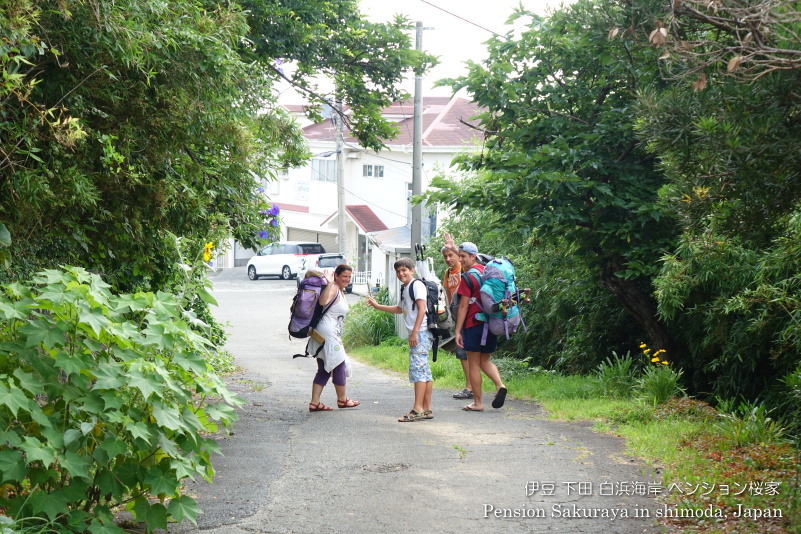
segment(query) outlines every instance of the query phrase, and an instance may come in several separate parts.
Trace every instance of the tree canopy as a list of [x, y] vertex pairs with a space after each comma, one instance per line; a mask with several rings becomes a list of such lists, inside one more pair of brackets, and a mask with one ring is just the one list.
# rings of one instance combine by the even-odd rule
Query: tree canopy
[[[466, 88], [486, 111], [482, 116], [486, 142], [479, 154], [461, 159], [462, 167], [484, 171], [486, 179], [466, 189], [456, 182], [436, 181], [441, 190], [433, 198], [457, 206], [481, 206], [497, 214], [501, 223], [520, 232], [555, 239], [566, 239], [576, 250], [575, 258], [591, 267], [604, 285], [661, 348], [673, 348], [665, 326], [657, 319], [648, 279], [657, 271], [653, 261], [672, 242], [673, 226], [657, 204], [656, 190], [663, 184], [662, 174], [655, 168], [655, 158], [646, 152], [634, 131], [636, 96], [640, 87], [658, 82], [655, 53], [646, 41], [653, 12], [642, 9], [628, 9], [614, 1], [580, 1], [545, 19], [521, 10], [514, 17], [529, 17], [532, 21], [520, 35], [494, 38], [489, 43], [489, 58], [480, 63], [471, 63], [468, 76], [454, 82], [454, 89]], [[608, 38], [611, 27], [631, 28], [613, 40]]]
[[[461, 158], [460, 167], [479, 172], [478, 180], [464, 183], [440, 179], [431, 198], [459, 210], [488, 210], [497, 227], [526, 241], [531, 252], [521, 263], [526, 273], [544, 277], [531, 284], [545, 288], [556, 275], [563, 289], [550, 297], [556, 308], [574, 296], [577, 280], [607, 288], [642, 328], [640, 336], [650, 338], [649, 346], [667, 350], [671, 362], [684, 369], [690, 392], [707, 397], [765, 399], [787, 410], [786, 384], [796, 383], [801, 369], [801, 330], [799, 240], [799, 109], [797, 57], [801, 48], [801, 21], [790, 2], [674, 2], [586, 0], [562, 8], [546, 19], [521, 10], [512, 18], [531, 20], [521, 29], [490, 41], [488, 59], [470, 64], [469, 75], [449, 82], [456, 89], [466, 89], [485, 110], [481, 117], [486, 140], [478, 152]], [[536, 364], [572, 359], [576, 339], [595, 363], [607, 356], [575, 332], [548, 329], [563, 339], [550, 343], [561, 356], [536, 360]], [[558, 250], [584, 268], [571, 270], [557, 262]], [[571, 325], [568, 312], [550, 321], [556, 325]], [[617, 348], [602, 328], [595, 327], [594, 337], [610, 339], [610, 351]], [[591, 325], [597, 311], [580, 311]]]
[[265, 217], [265, 200], [254, 177], [270, 175], [276, 168], [300, 163], [308, 154], [294, 119], [277, 102], [276, 82], [282, 79], [281, 61], [297, 68], [290, 80], [317, 95], [311, 73], [333, 76], [345, 101], [352, 105], [354, 134], [367, 146], [375, 146], [392, 131], [376, 111], [399, 96], [397, 81], [408, 70], [425, 68], [432, 58], [413, 50], [402, 19], [384, 25], [364, 22], [353, 0], [314, 2], [289, 0], [266, 2], [136, 2], [131, 0], [63, 3], [13, 0], [0, 9], [0, 54], [4, 82], [0, 87], [0, 247], [6, 267], [3, 277], [22, 277], [42, 267], [75, 263], [100, 273], [118, 289], [159, 288], [172, 276], [177, 257], [174, 235], [202, 251], [203, 244], [231, 234], [248, 247], [257, 245], [259, 231], [275, 231]]

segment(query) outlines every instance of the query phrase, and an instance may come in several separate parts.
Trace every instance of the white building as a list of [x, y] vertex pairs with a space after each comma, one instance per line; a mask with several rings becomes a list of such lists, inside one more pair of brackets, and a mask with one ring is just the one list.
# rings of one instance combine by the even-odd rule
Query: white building
[[[393, 275], [391, 266], [396, 257], [411, 255], [410, 236], [412, 169], [413, 102], [397, 102], [383, 111], [384, 117], [396, 123], [399, 130], [398, 137], [385, 143], [387, 147], [377, 153], [360, 147], [353, 137], [345, 137], [344, 164], [345, 214], [338, 214], [337, 197], [336, 128], [332, 120], [303, 127], [313, 157], [307, 166], [290, 169], [273, 182], [266, 182], [264, 186], [271, 201], [280, 207], [284, 226], [282, 237], [287, 240], [320, 242], [329, 252], [344, 252], [357, 272], [372, 272], [370, 283], [387, 280], [387, 274]], [[479, 132], [463, 123], [470, 122], [477, 109], [476, 105], [460, 97], [429, 97], [423, 99], [422, 174], [422, 191], [426, 190], [431, 179], [440, 171], [447, 171], [456, 153], [475, 147]], [[424, 214], [423, 227], [424, 241], [436, 228], [435, 216]], [[338, 243], [338, 219], [345, 216], [346, 250], [342, 251]], [[232, 253], [238, 266], [243, 264], [256, 252], [239, 248]]]

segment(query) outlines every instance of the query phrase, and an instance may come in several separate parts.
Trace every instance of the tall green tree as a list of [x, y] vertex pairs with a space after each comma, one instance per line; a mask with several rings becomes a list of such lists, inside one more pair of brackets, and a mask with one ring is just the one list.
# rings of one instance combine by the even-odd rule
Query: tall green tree
[[442, 190], [433, 197], [461, 209], [466, 206], [485, 207], [498, 215], [498, 224], [557, 242], [562, 238], [574, 252], [574, 258], [592, 270], [600, 284], [614, 295], [658, 347], [675, 351], [670, 334], [656, 312], [651, 278], [657, 271], [656, 261], [674, 240], [674, 228], [657, 203], [656, 191], [663, 183], [662, 173], [656, 168], [654, 156], [646, 152], [633, 130], [637, 92], [642, 86], [659, 82], [655, 51], [648, 40], [656, 7], [610, 0], [580, 1], [544, 19], [520, 10], [512, 20], [532, 20], [524, 29], [489, 41], [489, 57], [480, 63], [471, 63], [468, 75], [454, 82], [454, 89], [465, 88], [486, 111], [481, 116], [486, 141], [481, 153], [461, 159], [462, 168], [483, 170], [486, 179], [478, 185], [464, 187], [455, 182], [437, 181]]
[[[764, 397], [780, 391], [779, 381], [798, 366], [801, 352], [801, 290], [798, 227], [801, 210], [801, 158], [797, 150], [801, 141], [800, 100], [797, 90], [801, 75], [791, 58], [798, 57], [801, 45], [787, 28], [801, 29], [801, 21], [786, 2], [749, 4], [734, 2], [714, 17], [709, 9], [692, 2], [673, 13], [662, 72], [678, 81], [669, 87], [641, 92], [638, 129], [665, 172], [666, 184], [660, 192], [662, 207], [674, 216], [683, 234], [676, 249], [665, 257], [664, 267], [656, 282], [660, 314], [672, 322], [690, 352], [686, 366], [696, 370], [697, 388], [726, 397]], [[671, 43], [688, 43], [674, 49]], [[755, 11], [761, 13], [755, 27]]]
[[[38, 269], [63, 263], [81, 265], [100, 273], [119, 290], [161, 288], [178, 274], [174, 234], [201, 250], [204, 244], [230, 234], [247, 246], [257, 245], [259, 231], [273, 230], [262, 213], [265, 200], [254, 179], [282, 166], [299, 164], [308, 154], [299, 131], [291, 116], [277, 103], [276, 81], [282, 80], [280, 61], [295, 62], [294, 82], [317, 94], [305, 78], [310, 72], [333, 75], [354, 110], [354, 132], [368, 146], [389, 130], [374, 110], [398, 95], [395, 82], [407, 70], [425, 68], [429, 57], [412, 50], [402, 21], [384, 25], [367, 24], [356, 9], [357, 1], [190, 2], [82, 1], [72, 2], [12, 0], [0, 6], [0, 58], [4, 82], [0, 87], [0, 245], [9, 278], [22, 277]], [[377, 45], [380, 32], [386, 32], [383, 47]]]

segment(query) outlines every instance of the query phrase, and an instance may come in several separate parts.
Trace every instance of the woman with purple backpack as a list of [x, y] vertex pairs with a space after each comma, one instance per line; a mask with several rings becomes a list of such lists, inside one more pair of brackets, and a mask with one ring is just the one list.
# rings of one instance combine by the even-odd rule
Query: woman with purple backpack
[[350, 283], [353, 268], [345, 264], [340, 264], [332, 274], [327, 270], [323, 272], [328, 284], [321, 293], [318, 303], [322, 307], [330, 306], [317, 325], [314, 330], [324, 341], [320, 341], [314, 334], [310, 340], [308, 350], [312, 354], [317, 354], [318, 370], [313, 381], [311, 400], [309, 404], [309, 412], [330, 411], [334, 408], [324, 405], [320, 400], [321, 394], [330, 377], [333, 381], [337, 396], [337, 408], [352, 408], [361, 404], [347, 397], [346, 392], [346, 378], [349, 373], [347, 367], [349, 363], [341, 341], [344, 318], [350, 310], [343, 293]]

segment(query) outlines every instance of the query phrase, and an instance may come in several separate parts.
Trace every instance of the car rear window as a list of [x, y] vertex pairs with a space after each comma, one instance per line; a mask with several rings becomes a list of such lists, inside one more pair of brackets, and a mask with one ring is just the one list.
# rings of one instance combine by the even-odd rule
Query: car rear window
[[325, 249], [319, 244], [305, 244], [299, 245], [302, 254], [321, 254], [325, 253]]
[[340, 256], [335, 256], [333, 257], [324, 257], [319, 259], [318, 263], [319, 267], [336, 267], [344, 262], [344, 258]]

